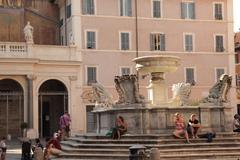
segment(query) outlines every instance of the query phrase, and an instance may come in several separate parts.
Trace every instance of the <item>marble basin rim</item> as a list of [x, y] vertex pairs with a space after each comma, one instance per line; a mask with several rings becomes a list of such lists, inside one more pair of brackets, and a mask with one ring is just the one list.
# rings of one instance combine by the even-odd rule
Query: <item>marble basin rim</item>
[[134, 61], [136, 64], [136, 70], [143, 73], [152, 73], [156, 72], [161, 73], [169, 72], [173, 72], [177, 70], [178, 66], [180, 66], [180, 61], [181, 61], [180, 57], [169, 55], [155, 55], [151, 56], [144, 56], [133, 59], [133, 63]]

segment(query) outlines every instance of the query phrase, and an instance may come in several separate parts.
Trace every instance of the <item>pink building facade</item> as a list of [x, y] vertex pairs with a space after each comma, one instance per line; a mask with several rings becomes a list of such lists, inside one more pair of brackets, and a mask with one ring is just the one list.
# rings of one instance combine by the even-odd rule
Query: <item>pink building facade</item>
[[[140, 56], [161, 54], [166, 55], [174, 55], [178, 56], [182, 59], [181, 65], [177, 71], [166, 75], [170, 92], [172, 84], [182, 82], [188, 82], [193, 84], [191, 95], [192, 102], [197, 102], [208, 94], [209, 89], [223, 73], [233, 75], [232, 89], [229, 97], [231, 105], [236, 113], [238, 101], [236, 97], [234, 53], [233, 12], [233, 4], [232, 0], [65, 0], [59, 0], [58, 3], [60, 7], [60, 19], [62, 23], [61, 29], [61, 43], [64, 45], [73, 45], [77, 47], [77, 54], [81, 55], [82, 59], [81, 71], [79, 76], [81, 80], [79, 86], [82, 90], [81, 95], [82, 100], [79, 107], [83, 107], [86, 113], [81, 113], [86, 121], [85, 130], [92, 130], [86, 126], [91, 123], [87, 117], [90, 113], [91, 107], [95, 105], [91, 100], [90, 92], [91, 88], [90, 84], [96, 82], [100, 83], [113, 95], [113, 99], [117, 99], [113, 80], [114, 76], [123, 74], [136, 73], [132, 59]], [[141, 93], [147, 97], [146, 87], [148, 83], [149, 77], [143, 79], [140, 75], [139, 80]], [[172, 97], [170, 93], [169, 99]]]

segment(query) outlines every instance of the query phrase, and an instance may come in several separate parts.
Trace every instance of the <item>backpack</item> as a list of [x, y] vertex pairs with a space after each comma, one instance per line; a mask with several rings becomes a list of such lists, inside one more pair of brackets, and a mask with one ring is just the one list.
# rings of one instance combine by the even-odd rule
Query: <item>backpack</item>
[[215, 133], [208, 132], [210, 133], [206, 133], [207, 141], [208, 143], [209, 141], [209, 143], [213, 141], [213, 137], [214, 139], [216, 135]]

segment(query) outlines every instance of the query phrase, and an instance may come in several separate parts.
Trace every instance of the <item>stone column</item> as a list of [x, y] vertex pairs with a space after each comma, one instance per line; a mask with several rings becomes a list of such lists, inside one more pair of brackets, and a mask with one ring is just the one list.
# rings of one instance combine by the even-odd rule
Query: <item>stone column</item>
[[29, 128], [33, 128], [33, 81], [36, 77], [33, 75], [30, 74], [26, 76], [27, 80], [27, 105], [28, 113], [27, 111], [28, 115], [28, 122]]

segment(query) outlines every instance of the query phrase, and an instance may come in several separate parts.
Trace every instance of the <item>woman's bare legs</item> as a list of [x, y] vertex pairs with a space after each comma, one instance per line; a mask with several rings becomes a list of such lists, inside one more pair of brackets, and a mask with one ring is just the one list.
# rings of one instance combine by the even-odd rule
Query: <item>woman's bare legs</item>
[[189, 142], [190, 144], [189, 137], [187, 131], [184, 131], [184, 134], [188, 144]]

